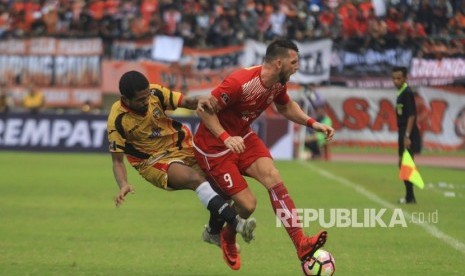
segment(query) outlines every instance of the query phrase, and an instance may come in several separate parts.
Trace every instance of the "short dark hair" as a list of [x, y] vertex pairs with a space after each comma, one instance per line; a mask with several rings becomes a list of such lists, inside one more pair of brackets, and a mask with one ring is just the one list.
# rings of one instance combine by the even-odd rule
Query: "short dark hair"
[[279, 57], [289, 56], [288, 55], [288, 50], [293, 50], [297, 52], [298, 54], [298, 48], [296, 44], [291, 40], [287, 39], [276, 39], [269, 44], [266, 50], [265, 59], [264, 57], [265, 62], [269, 62]]
[[392, 72], [402, 72], [403, 76], [406, 77], [407, 77], [407, 68], [404, 66], [396, 66], [392, 68]]
[[141, 73], [137, 71], [129, 71], [125, 73], [124, 73], [120, 79], [119, 84], [119, 88], [120, 94], [124, 96], [129, 99], [132, 99], [135, 95], [136, 92], [143, 90], [149, 87], [149, 82], [147, 78]]

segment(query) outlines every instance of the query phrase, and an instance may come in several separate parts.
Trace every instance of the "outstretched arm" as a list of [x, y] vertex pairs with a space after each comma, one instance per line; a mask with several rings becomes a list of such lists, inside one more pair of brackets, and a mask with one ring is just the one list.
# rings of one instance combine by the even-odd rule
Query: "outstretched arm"
[[197, 108], [198, 102], [198, 98], [196, 97], [190, 97], [184, 96], [179, 106], [180, 107], [186, 108], [191, 110], [195, 110]]
[[208, 97], [183, 97], [179, 106], [180, 107], [186, 108], [192, 110], [196, 110], [196, 109], [203, 112], [203, 111], [207, 110], [213, 112], [217, 112], [217, 107], [216, 102], [211, 101]]
[[305, 113], [295, 101], [290, 100], [287, 104], [283, 105], [276, 104], [277, 109], [279, 113], [280, 113], [289, 120], [298, 124], [304, 125], [312, 128], [317, 131], [324, 133], [326, 136], [326, 140], [328, 141], [332, 140], [334, 133], [334, 129], [330, 126], [322, 124], [316, 121]]
[[127, 179], [127, 175], [126, 168], [124, 162], [124, 153], [116, 152], [112, 152], [113, 173], [116, 181], [120, 189], [118, 194], [115, 199], [115, 204], [117, 207], [123, 203], [125, 196], [129, 193], [134, 191], [133, 187], [128, 183]]

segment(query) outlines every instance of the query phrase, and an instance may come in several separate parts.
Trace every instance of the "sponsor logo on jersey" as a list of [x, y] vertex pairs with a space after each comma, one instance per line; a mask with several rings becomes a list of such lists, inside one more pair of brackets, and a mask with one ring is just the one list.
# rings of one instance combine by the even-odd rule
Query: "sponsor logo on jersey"
[[222, 101], [226, 104], [228, 103], [230, 99], [228, 95], [226, 93], [222, 93], [221, 96]]
[[112, 151], [116, 151], [117, 145], [116, 147], [116, 142], [114, 141], [110, 141], [109, 144], [109, 150]]
[[397, 114], [400, 116], [402, 116], [403, 112], [403, 104], [397, 104], [396, 106]]

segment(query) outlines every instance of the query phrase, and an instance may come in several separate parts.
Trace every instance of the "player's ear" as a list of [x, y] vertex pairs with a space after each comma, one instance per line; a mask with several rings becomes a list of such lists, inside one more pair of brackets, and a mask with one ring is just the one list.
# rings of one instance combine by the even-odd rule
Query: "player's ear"
[[281, 58], [277, 58], [275, 61], [275, 65], [277, 69], [280, 69], [282, 66], [282, 62]]
[[121, 97], [121, 101], [125, 104], [128, 105], [129, 104], [129, 100], [126, 96], [122, 95]]

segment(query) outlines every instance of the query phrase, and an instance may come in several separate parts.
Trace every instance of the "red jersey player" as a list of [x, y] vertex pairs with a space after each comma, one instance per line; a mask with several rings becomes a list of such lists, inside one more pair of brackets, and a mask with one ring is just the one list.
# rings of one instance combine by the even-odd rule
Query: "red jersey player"
[[[297, 251], [298, 259], [303, 260], [310, 256], [326, 242], [327, 235], [326, 231], [322, 231], [311, 237], [306, 237], [300, 225], [292, 225], [296, 220], [291, 213], [295, 206], [272, 159], [270, 152], [255, 132], [251, 129], [250, 124], [274, 101], [278, 111], [288, 119], [296, 123], [310, 127], [326, 134], [326, 139], [331, 140], [335, 130], [329, 126], [318, 123], [301, 110], [298, 104], [289, 98], [286, 84], [289, 80], [290, 76], [298, 70], [298, 48], [291, 40], [281, 39], [272, 42], [267, 48], [263, 65], [238, 70], [225, 78], [221, 84], [212, 91], [210, 99], [218, 108], [218, 113], [208, 112], [198, 112], [202, 122], [194, 138], [195, 156], [200, 167], [215, 181], [218, 188], [233, 200], [240, 215], [245, 218], [249, 217], [253, 212], [256, 206], [256, 199], [243, 176], [247, 175], [256, 179], [269, 191], [270, 199], [273, 209], [283, 223]], [[236, 270], [240, 268], [240, 257], [235, 244], [235, 230], [227, 225], [221, 232], [221, 240], [224, 259], [231, 268]], [[288, 215], [282, 216], [283, 212]]]

